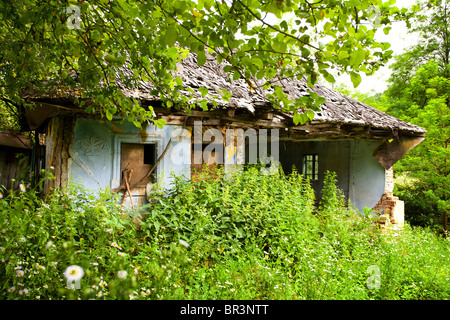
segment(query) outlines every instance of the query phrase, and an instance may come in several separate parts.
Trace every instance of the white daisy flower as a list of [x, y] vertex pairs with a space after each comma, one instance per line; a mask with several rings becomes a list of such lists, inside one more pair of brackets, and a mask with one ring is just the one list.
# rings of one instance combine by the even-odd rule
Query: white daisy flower
[[120, 279], [125, 279], [127, 276], [127, 272], [125, 270], [122, 270], [118, 271], [117, 277]]
[[65, 278], [69, 281], [76, 281], [80, 280], [83, 276], [84, 274], [84, 270], [80, 266], [74, 265], [68, 266], [64, 273]]
[[22, 270], [17, 270], [16, 273], [17, 277], [23, 277], [24, 275], [24, 271]]
[[26, 192], [26, 189], [24, 185], [23, 184], [19, 184], [19, 188], [21, 192]]
[[48, 250], [48, 248], [49, 250], [52, 245], [54, 243], [52, 241], [48, 241], [45, 248]]

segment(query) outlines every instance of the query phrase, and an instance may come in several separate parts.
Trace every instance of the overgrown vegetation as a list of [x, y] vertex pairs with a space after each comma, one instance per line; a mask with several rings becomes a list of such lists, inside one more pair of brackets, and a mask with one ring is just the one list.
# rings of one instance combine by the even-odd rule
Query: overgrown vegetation
[[411, 20], [410, 32], [416, 32], [419, 40], [400, 55], [396, 57], [391, 66], [392, 73], [388, 81], [388, 88], [385, 92], [376, 94], [366, 94], [351, 91], [342, 86], [336, 88], [340, 91], [400, 119], [420, 126], [428, 131], [423, 142], [406, 154], [394, 167], [394, 171], [397, 177], [395, 193], [401, 199], [405, 201], [405, 217], [411, 225], [431, 228], [442, 233], [448, 233], [447, 221], [450, 211], [450, 169], [449, 165], [450, 147], [450, 37], [448, 26], [450, 22], [450, 9], [447, 1], [438, 0], [432, 2], [420, 0], [423, 11]]
[[[74, 185], [64, 190], [54, 191], [45, 199], [39, 198], [36, 190], [12, 191], [0, 201], [0, 220], [2, 224], [0, 235], [0, 294], [2, 299], [448, 299], [450, 295], [449, 241], [424, 229], [407, 227], [401, 232], [381, 232], [373, 220], [344, 205], [333, 174], [328, 172], [324, 190], [324, 202], [316, 209], [314, 205], [314, 194], [308, 182], [296, 172], [289, 174], [261, 175], [256, 167], [227, 176], [215, 171], [215, 177], [204, 175], [204, 179], [194, 182], [177, 178], [172, 192], [168, 195], [155, 192], [153, 204], [144, 207], [141, 224], [136, 225], [130, 213], [121, 209], [118, 199], [106, 191], [94, 197]], [[74, 281], [68, 283], [63, 273], [74, 264], [84, 269], [79, 289], [68, 289]], [[371, 270], [380, 270], [378, 287], [377, 276]]]

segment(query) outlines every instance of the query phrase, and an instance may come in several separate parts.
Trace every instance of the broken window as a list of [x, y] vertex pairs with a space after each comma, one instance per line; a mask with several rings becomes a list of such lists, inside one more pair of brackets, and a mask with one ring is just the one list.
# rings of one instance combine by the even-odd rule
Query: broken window
[[308, 155], [304, 155], [303, 160], [303, 175], [306, 177], [310, 178], [311, 181], [316, 180], [318, 180], [319, 168], [319, 166], [318, 155], [314, 155], [310, 154]]
[[[122, 173], [125, 169], [132, 170], [129, 183], [130, 187], [144, 186], [149, 183], [156, 181], [156, 169], [149, 177], [148, 174], [154, 166], [156, 162], [156, 144], [123, 143], [121, 143], [121, 159], [120, 164]], [[122, 175], [121, 180], [122, 185], [124, 183]]]

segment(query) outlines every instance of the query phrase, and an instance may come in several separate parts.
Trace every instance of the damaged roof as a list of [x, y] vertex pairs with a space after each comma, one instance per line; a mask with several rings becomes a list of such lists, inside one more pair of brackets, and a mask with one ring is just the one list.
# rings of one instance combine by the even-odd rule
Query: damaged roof
[[[317, 84], [312, 88], [308, 87], [306, 79], [296, 80], [282, 79], [277, 81], [277, 84], [282, 86], [289, 99], [294, 100], [308, 94], [312, 90], [327, 100], [321, 106], [320, 111], [316, 111], [312, 123], [335, 123], [370, 126], [379, 129], [404, 131], [412, 133], [426, 133], [426, 130], [416, 125], [403, 121], [329, 88], [322, 84]], [[196, 55], [192, 54], [177, 65], [179, 71], [175, 74], [182, 79], [185, 87], [194, 90], [194, 98], [201, 98], [200, 87], [208, 89], [210, 93], [205, 98], [214, 99], [219, 106], [238, 108], [244, 108], [253, 113], [258, 107], [269, 104], [265, 94], [271, 93], [263, 90], [263, 81], [254, 80], [256, 84], [253, 90], [243, 79], [232, 80], [228, 74], [223, 71], [224, 64], [219, 65], [215, 58], [209, 55], [205, 64], [201, 66], [197, 65]], [[155, 100], [151, 95], [152, 87], [150, 83], [141, 82], [136, 89], [122, 88], [127, 96], [145, 100]], [[216, 92], [225, 89], [232, 94], [228, 102], [219, 98]], [[192, 96], [192, 92], [184, 91], [186, 96]], [[125, 74], [132, 71], [121, 69]], [[291, 113], [283, 112], [287, 116], [292, 117]]]
[[[219, 64], [214, 57], [208, 54], [206, 63], [200, 67], [197, 62], [196, 54], [190, 54], [187, 58], [178, 63], [175, 75], [181, 78], [186, 89], [180, 92], [191, 98], [203, 98], [199, 88], [204, 87], [210, 91], [205, 97], [211, 101], [214, 99], [218, 106], [240, 109], [244, 108], [253, 114], [258, 108], [271, 106], [265, 95], [272, 92], [263, 89], [263, 81], [254, 80], [255, 84], [254, 88], [250, 88], [244, 79], [233, 80], [223, 69], [225, 64]], [[415, 135], [423, 135], [427, 130], [413, 124], [405, 122], [329, 88], [322, 84], [316, 84], [313, 88], [309, 88], [305, 79], [298, 80], [280, 79], [275, 83], [281, 85], [291, 101], [306, 95], [313, 91], [327, 100], [320, 106], [320, 111], [316, 111], [314, 119], [310, 122], [312, 125], [325, 123], [346, 124], [358, 126], [366, 126], [387, 131], [400, 131]], [[159, 97], [152, 96], [151, 92], [154, 88], [152, 83], [141, 81], [133, 88], [127, 87], [122, 83], [117, 83], [125, 95], [142, 101], [156, 101]], [[117, 73], [118, 78], [129, 75], [133, 72], [125, 67], [120, 67]], [[222, 100], [217, 93], [225, 88], [231, 95], [229, 101]], [[33, 100], [41, 98], [57, 98], [39, 96], [32, 94], [28, 94], [22, 97]], [[292, 119], [292, 113], [277, 111], [284, 116]], [[189, 87], [194, 93], [187, 91]], [[63, 98], [60, 94], [58, 98]]]

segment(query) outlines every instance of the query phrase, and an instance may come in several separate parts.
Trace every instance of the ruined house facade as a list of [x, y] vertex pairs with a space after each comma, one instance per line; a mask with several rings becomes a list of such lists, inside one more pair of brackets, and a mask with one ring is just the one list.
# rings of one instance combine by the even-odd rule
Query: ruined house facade
[[[198, 66], [195, 56], [190, 56], [178, 65], [178, 76], [183, 79], [186, 90], [194, 91], [194, 96], [202, 96], [198, 88], [205, 87], [212, 93], [225, 88], [232, 94], [229, 101], [215, 100], [218, 108], [208, 111], [194, 109], [189, 114], [182, 110], [167, 109], [151, 96], [151, 86], [143, 81], [137, 88], [122, 88], [126, 95], [139, 100], [144, 105], [152, 105], [157, 118], [165, 119], [167, 123], [162, 129], [152, 125], [137, 128], [131, 123], [117, 119], [105, 121], [93, 116], [88, 116], [71, 105], [69, 97], [24, 97], [37, 103], [37, 108], [25, 112], [31, 129], [46, 132], [46, 148], [45, 163], [47, 168], [54, 167], [55, 178], [48, 187], [61, 187], [70, 179], [81, 182], [85, 187], [93, 191], [103, 188], [109, 188], [124, 193], [124, 172], [133, 171], [126, 181], [130, 187], [134, 203], [143, 203], [149, 187], [156, 181], [166, 188], [170, 188], [174, 175], [182, 175], [190, 179], [200, 164], [193, 162], [195, 150], [204, 150], [211, 142], [212, 138], [196, 140], [196, 131], [201, 130], [203, 138], [208, 130], [213, 129], [226, 135], [230, 130], [238, 136], [235, 140], [215, 138], [214, 143], [222, 148], [223, 155], [216, 148], [210, 156], [221, 157], [225, 170], [234, 170], [241, 164], [250, 160], [253, 141], [247, 132], [267, 133], [268, 141], [277, 140], [277, 154], [280, 165], [288, 173], [294, 167], [309, 178], [318, 198], [323, 185], [324, 175], [327, 170], [336, 172], [339, 186], [347, 198], [360, 210], [366, 207], [375, 208], [382, 212], [396, 212], [389, 218], [402, 222], [402, 202], [392, 195], [393, 181], [392, 167], [401, 157], [424, 139], [425, 129], [402, 121], [319, 84], [309, 89], [304, 80], [277, 80], [292, 100], [307, 94], [310, 89], [327, 99], [313, 119], [302, 125], [294, 125], [292, 114], [275, 109], [267, 100], [261, 85], [252, 91], [243, 80], [231, 80], [211, 56], [203, 66]], [[239, 136], [247, 135], [243, 145], [236, 142]], [[202, 159], [202, 163], [208, 163], [209, 159]]]

